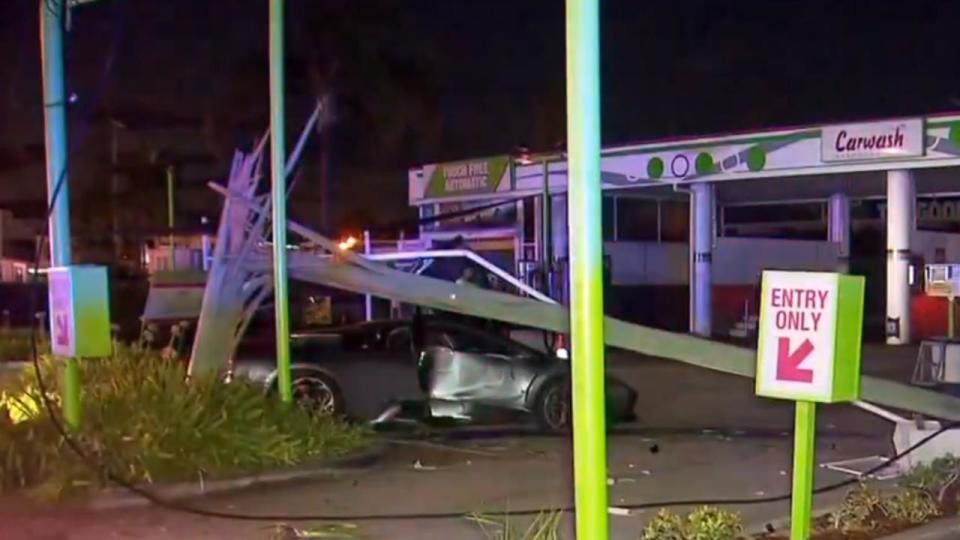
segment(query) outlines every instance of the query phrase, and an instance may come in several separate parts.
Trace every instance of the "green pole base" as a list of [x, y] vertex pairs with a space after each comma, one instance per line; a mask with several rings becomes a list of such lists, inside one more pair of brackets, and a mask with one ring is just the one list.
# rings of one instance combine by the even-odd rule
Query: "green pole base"
[[791, 540], [809, 540], [811, 533], [813, 486], [815, 457], [816, 404], [812, 402], [799, 401], [796, 403], [792, 493], [791, 522]]
[[77, 429], [80, 427], [82, 414], [81, 403], [81, 379], [79, 365], [76, 358], [65, 358], [62, 397], [62, 411], [65, 422], [70, 429]]

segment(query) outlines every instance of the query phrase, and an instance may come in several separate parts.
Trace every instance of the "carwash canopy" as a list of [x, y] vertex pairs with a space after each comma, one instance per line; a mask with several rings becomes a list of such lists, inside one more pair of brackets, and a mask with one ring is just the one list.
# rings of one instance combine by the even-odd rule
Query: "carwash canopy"
[[[960, 235], [948, 231], [960, 225], [955, 198], [960, 194], [960, 113], [791, 128], [607, 147], [602, 150], [601, 173], [605, 198], [618, 201], [604, 207], [614, 224], [605, 249], [612, 260], [614, 284], [689, 287], [688, 330], [703, 336], [723, 334], [732, 322], [745, 310], [763, 268], [849, 271], [852, 230], [868, 208], [885, 239], [885, 265], [868, 275], [869, 297], [883, 299], [871, 306], [883, 316], [875, 325], [882, 326], [888, 343], [903, 344], [944, 330], [926, 320], [930, 310], [922, 296], [922, 263], [960, 261]], [[568, 236], [564, 200], [567, 187], [567, 162], [562, 154], [486, 158], [418, 167], [409, 170], [409, 203], [420, 208], [422, 216], [431, 214], [445, 204], [526, 198], [536, 201], [538, 226], [534, 237], [523, 236], [523, 222], [517, 223], [518, 245], [550, 242], [552, 250], [532, 249], [539, 256], [552, 251], [557, 260], [564, 258]], [[822, 237], [800, 242], [784, 240], [779, 230], [799, 226], [772, 210], [765, 223], [734, 225], [732, 217], [745, 207], [766, 206], [779, 209], [784, 204], [820, 203], [822, 210]], [[654, 217], [630, 214], [638, 198], [658, 201]], [[633, 243], [623, 230], [636, 229], [639, 222], [645, 230], [656, 231]], [[918, 220], [949, 224], [937, 232], [918, 226]], [[689, 225], [679, 238], [665, 233], [679, 221]], [[670, 220], [670, 205], [683, 204], [683, 220]], [[466, 174], [470, 182], [446, 178], [446, 171]], [[552, 233], [542, 233], [539, 223], [551, 222]], [[469, 166], [482, 161], [486, 168]]]

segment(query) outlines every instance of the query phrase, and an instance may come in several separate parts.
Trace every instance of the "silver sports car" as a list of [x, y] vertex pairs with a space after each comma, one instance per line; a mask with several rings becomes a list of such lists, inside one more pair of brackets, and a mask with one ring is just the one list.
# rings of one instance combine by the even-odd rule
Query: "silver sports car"
[[[385, 420], [413, 410], [420, 420], [448, 419], [469, 422], [478, 422], [518, 415], [533, 419], [541, 428], [550, 431], [565, 431], [571, 422], [569, 362], [522, 344], [499, 333], [469, 324], [434, 318], [418, 317], [413, 321], [379, 321], [319, 332], [292, 335], [294, 397], [304, 406], [322, 412], [345, 415], [360, 420]], [[263, 383], [269, 392], [276, 388], [272, 339], [242, 345], [232, 371], [233, 375], [246, 377]], [[632, 419], [637, 393], [620, 380], [609, 376], [607, 384], [607, 412], [612, 422]]]

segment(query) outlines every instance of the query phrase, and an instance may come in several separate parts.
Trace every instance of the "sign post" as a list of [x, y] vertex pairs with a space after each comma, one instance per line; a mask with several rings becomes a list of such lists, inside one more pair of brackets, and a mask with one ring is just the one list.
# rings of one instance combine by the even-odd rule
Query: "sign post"
[[832, 403], [853, 401], [859, 398], [864, 285], [864, 277], [830, 273], [765, 271], [763, 275], [760, 314], [760, 330], [757, 354], [756, 395], [796, 401], [791, 518], [791, 540], [806, 540], [810, 537], [815, 459], [816, 403]]

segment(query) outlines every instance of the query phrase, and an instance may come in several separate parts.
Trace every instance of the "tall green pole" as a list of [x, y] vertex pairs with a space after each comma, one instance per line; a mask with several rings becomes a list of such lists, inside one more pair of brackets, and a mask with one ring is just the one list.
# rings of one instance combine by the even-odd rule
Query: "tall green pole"
[[567, 137], [568, 141], [568, 205], [570, 246], [571, 316], [574, 468], [577, 539], [608, 539], [608, 526], [604, 378], [604, 349], [600, 159], [599, 0], [566, 0]]
[[798, 401], [795, 406], [795, 434], [793, 464], [791, 526], [791, 540], [809, 540], [811, 532], [813, 485], [815, 462], [816, 405], [814, 402]]
[[276, 345], [279, 397], [285, 403], [292, 403], [290, 363], [287, 255], [286, 248], [286, 193], [284, 83], [284, 0], [269, 0], [269, 56], [270, 72], [269, 83], [270, 93], [272, 225]]
[[170, 248], [171, 258], [171, 269], [176, 270], [176, 254], [174, 229], [175, 225], [175, 205], [174, 184], [175, 174], [173, 165], [168, 165], [165, 170], [166, 174], [167, 201], [169, 237], [168, 239]]
[[[67, 171], [68, 150], [66, 116], [66, 98], [63, 62], [63, 32], [66, 9], [65, 0], [52, 0], [48, 2], [39, 2], [40, 18], [40, 35], [43, 87], [46, 163], [46, 179], [48, 202], [52, 207], [48, 224], [50, 251], [50, 266], [55, 267], [71, 265], [71, 244], [69, 194]], [[75, 358], [66, 358], [65, 363], [62, 397], [62, 411], [67, 425], [77, 429], [81, 419], [79, 367]]]

